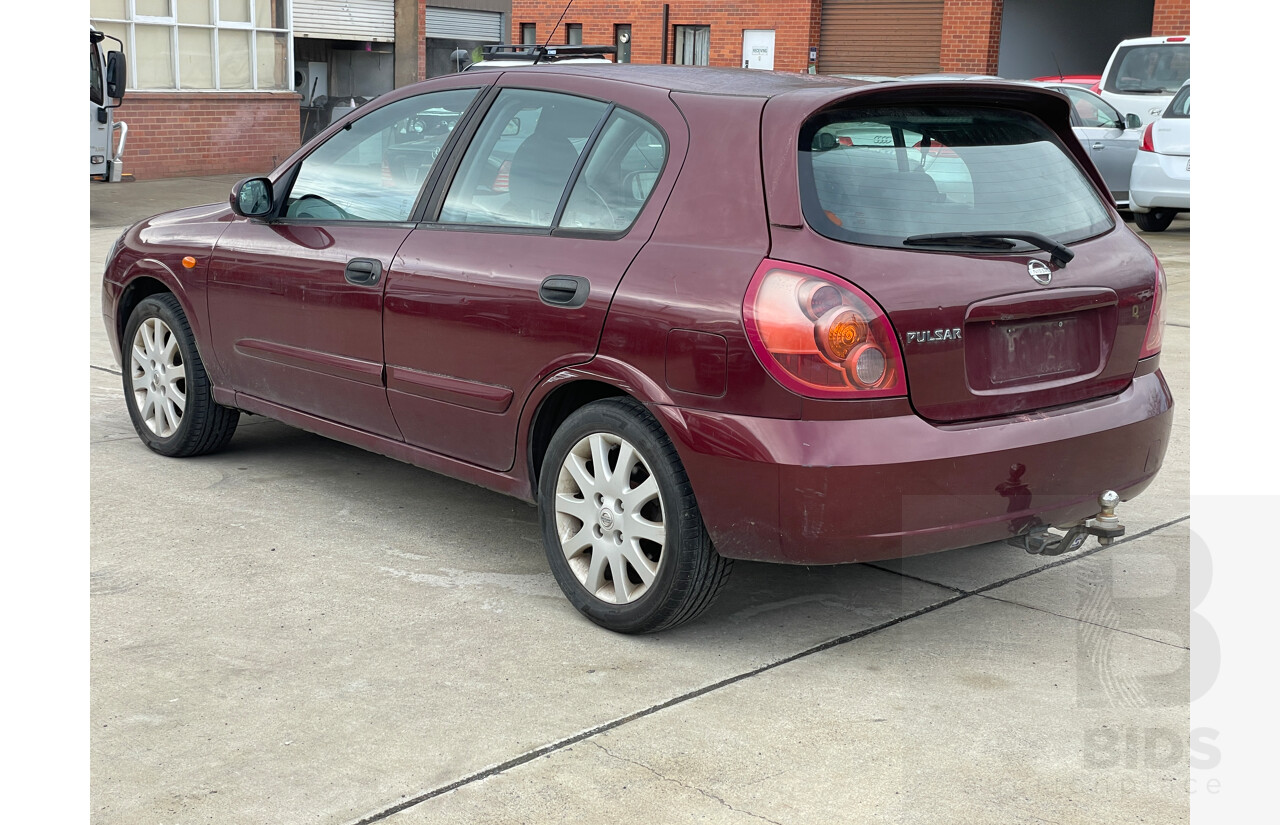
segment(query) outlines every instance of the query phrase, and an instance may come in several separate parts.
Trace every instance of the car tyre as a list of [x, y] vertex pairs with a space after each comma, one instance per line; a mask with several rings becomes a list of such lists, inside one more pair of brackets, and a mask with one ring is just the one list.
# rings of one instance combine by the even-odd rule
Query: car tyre
[[1145, 213], [1135, 212], [1134, 217], [1138, 227], [1144, 231], [1153, 232], [1163, 231], [1169, 227], [1177, 214], [1174, 210], [1153, 210]]
[[122, 349], [122, 380], [129, 415], [140, 438], [153, 452], [172, 457], [189, 457], [213, 452], [225, 446], [234, 434], [240, 411], [220, 405], [213, 400], [212, 388], [197, 350], [188, 320], [177, 298], [170, 293], [148, 296], [134, 309], [125, 328]]
[[669, 629], [697, 617], [711, 604], [727, 580], [733, 563], [716, 553], [704, 525], [689, 481], [670, 438], [642, 404], [630, 398], [611, 398], [589, 404], [570, 414], [549, 442], [539, 482], [540, 516], [548, 562], [558, 583], [573, 606], [596, 624], [619, 633], [643, 633]]

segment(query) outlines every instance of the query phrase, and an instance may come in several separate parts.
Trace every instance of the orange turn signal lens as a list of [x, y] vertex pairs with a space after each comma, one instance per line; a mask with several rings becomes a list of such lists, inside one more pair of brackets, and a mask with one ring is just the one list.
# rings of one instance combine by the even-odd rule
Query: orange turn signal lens
[[182, 265], [186, 268], [191, 269], [195, 268], [197, 262], [195, 258], [191, 256], [185, 256], [182, 260]]
[[846, 307], [836, 307], [825, 313], [815, 324], [815, 342], [822, 354], [835, 364], [841, 364], [854, 348], [866, 338], [866, 321], [853, 309]]

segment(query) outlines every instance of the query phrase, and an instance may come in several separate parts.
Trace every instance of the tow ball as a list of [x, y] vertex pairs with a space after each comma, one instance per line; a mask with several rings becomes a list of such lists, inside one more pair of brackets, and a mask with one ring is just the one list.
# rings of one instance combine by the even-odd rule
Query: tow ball
[[1117, 538], [1125, 534], [1125, 527], [1121, 525], [1114, 511], [1120, 500], [1117, 492], [1108, 490], [1099, 496], [1100, 513], [1092, 519], [1084, 520], [1068, 528], [1065, 533], [1056, 533], [1048, 527], [1037, 527], [1026, 533], [1006, 539], [1008, 544], [1023, 549], [1029, 554], [1045, 556], [1055, 556], [1078, 550], [1090, 535], [1097, 537], [1100, 546], [1108, 546]]

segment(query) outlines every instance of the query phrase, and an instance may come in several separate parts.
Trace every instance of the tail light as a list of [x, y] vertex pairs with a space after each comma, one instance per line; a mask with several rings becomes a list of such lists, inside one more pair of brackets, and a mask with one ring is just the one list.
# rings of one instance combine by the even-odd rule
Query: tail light
[[838, 399], [873, 398], [906, 395], [906, 384], [901, 352], [887, 316], [868, 295], [833, 275], [813, 268], [765, 259], [752, 278], [744, 302], [744, 323], [752, 348], [769, 373], [785, 387], [806, 397]]
[[1154, 152], [1153, 137], [1152, 137], [1154, 122], [1146, 125], [1143, 131], [1139, 147], [1139, 151]]
[[1096, 82], [1088, 89], [1095, 94], [1100, 94], [1101, 90], [1101, 78]]
[[1167, 289], [1167, 281], [1165, 272], [1158, 259], [1156, 259], [1157, 273], [1152, 310], [1148, 323], [1144, 342], [1140, 354], [1140, 358], [1144, 359], [1160, 352], [1166, 319], [1165, 296]]
[[505, 193], [509, 191], [509, 173], [511, 166], [511, 160], [506, 160], [501, 163], [490, 190], [495, 193]]

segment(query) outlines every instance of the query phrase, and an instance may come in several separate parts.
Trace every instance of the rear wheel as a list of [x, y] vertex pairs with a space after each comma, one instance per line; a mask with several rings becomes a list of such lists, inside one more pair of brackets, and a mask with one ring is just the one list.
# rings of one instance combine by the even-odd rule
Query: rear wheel
[[571, 603], [596, 624], [621, 633], [640, 633], [668, 629], [694, 618], [712, 603], [731, 571], [731, 562], [717, 554], [704, 527], [690, 484], [674, 448], [664, 431], [639, 402], [629, 398], [611, 398], [589, 404], [570, 415], [550, 441], [539, 483], [539, 502], [545, 547], [552, 572]]
[[1172, 210], [1154, 210], [1144, 213], [1135, 212], [1134, 217], [1137, 224], [1142, 231], [1155, 232], [1163, 231], [1169, 227], [1177, 213]]
[[231, 438], [238, 422], [239, 411], [216, 404], [188, 322], [178, 300], [172, 294], [162, 293], [143, 299], [134, 310], [126, 326], [123, 341], [123, 388], [130, 417], [142, 441], [152, 450], [165, 456], [184, 457], [205, 454], [222, 448]]

